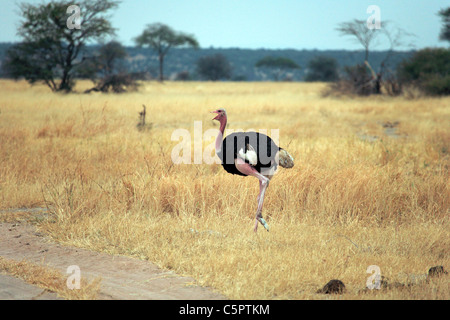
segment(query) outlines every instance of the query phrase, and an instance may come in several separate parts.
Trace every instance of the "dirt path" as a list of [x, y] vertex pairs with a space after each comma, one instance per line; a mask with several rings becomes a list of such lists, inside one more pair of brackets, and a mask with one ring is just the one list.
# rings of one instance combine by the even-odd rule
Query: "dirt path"
[[[122, 256], [114, 256], [103, 253], [94, 252], [78, 248], [68, 247], [53, 243], [37, 232], [34, 226], [24, 223], [0, 223], [0, 256], [10, 259], [27, 261], [38, 264], [44, 264], [60, 270], [65, 275], [69, 266], [76, 265], [80, 268], [81, 276], [86, 278], [90, 281], [101, 276], [101, 287], [97, 299], [168, 299], [190, 299], [194, 300], [227, 299], [221, 295], [208, 288], [198, 286], [192, 278], [179, 276], [172, 272], [163, 270], [149, 262]], [[0, 275], [0, 299], [30, 299], [36, 296], [36, 288], [16, 281], [7, 276]], [[44, 298], [55, 298], [52, 296], [45, 296]]]

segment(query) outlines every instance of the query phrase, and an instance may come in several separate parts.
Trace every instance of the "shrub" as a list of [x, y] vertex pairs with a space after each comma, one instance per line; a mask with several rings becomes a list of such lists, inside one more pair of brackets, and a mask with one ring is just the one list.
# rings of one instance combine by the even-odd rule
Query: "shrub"
[[431, 95], [446, 95], [450, 94], [450, 49], [440, 48], [428, 48], [416, 52], [410, 59], [400, 64], [397, 71], [400, 81], [404, 84], [416, 87], [425, 93]]

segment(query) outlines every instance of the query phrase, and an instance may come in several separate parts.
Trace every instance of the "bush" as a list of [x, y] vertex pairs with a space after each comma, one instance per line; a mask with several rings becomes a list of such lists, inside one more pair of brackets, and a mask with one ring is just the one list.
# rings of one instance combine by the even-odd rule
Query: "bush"
[[189, 71], [184, 70], [176, 74], [175, 79], [177, 81], [187, 81], [192, 80], [192, 78], [189, 72]]
[[374, 88], [373, 79], [370, 73], [365, 65], [357, 65], [353, 66], [348, 66], [344, 67], [344, 72], [342, 77], [339, 81], [331, 83], [328, 88], [324, 94], [325, 96], [330, 95], [353, 95], [368, 96], [374, 92]]
[[425, 93], [431, 95], [450, 95], [450, 49], [440, 48], [428, 48], [416, 52], [410, 59], [400, 64], [397, 71], [400, 81], [404, 84], [416, 87]]
[[337, 71], [338, 65], [336, 59], [328, 57], [322, 56], [318, 56], [309, 61], [308, 66], [308, 71], [305, 77], [305, 81], [310, 82], [318, 81], [327, 82], [335, 81], [339, 79], [338, 73], [338, 69]]
[[220, 54], [214, 54], [216, 55], [202, 57], [198, 59], [197, 64], [197, 71], [200, 76], [204, 79], [213, 81], [217, 81], [223, 79], [231, 79], [232, 69], [231, 65], [226, 57]]
[[121, 74], [117, 74], [106, 76], [99, 81], [95, 87], [85, 91], [85, 93], [89, 93], [93, 91], [107, 93], [107, 92], [122, 93], [129, 91], [137, 91], [138, 84], [134, 78], [129, 74]]

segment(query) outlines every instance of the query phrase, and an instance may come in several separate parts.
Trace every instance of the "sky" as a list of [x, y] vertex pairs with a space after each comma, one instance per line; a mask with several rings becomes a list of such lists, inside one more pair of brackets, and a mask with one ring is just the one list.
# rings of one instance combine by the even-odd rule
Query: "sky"
[[[148, 24], [158, 22], [166, 24], [179, 31], [194, 35], [202, 48], [213, 48], [280, 49], [357, 50], [362, 48], [352, 39], [341, 36], [335, 29], [339, 23], [356, 19], [367, 21], [373, 12], [367, 13], [367, 8], [371, 5], [378, 5], [381, 22], [386, 21], [414, 35], [412, 39], [415, 50], [427, 47], [444, 47], [448, 44], [438, 40], [442, 22], [437, 13], [440, 9], [450, 6], [450, 0], [315, 0], [157, 0], [123, 0], [118, 8], [112, 12], [111, 20], [112, 26], [118, 29], [116, 39], [124, 45], [134, 45], [133, 39], [141, 33]], [[20, 19], [18, 4], [23, 2], [36, 4], [49, 2], [45, 0], [0, 0], [1, 7], [0, 16], [0, 42], [17, 42], [21, 40], [15, 35]], [[387, 43], [379, 42], [375, 50], [387, 49]], [[411, 49], [405, 47], [400, 49]]]

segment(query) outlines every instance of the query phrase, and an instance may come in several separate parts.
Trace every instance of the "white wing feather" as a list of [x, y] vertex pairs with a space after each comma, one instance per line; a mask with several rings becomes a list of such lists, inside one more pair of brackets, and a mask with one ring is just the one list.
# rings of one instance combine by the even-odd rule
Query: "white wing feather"
[[244, 160], [250, 161], [249, 162], [250, 164], [254, 166], [257, 164], [257, 154], [254, 149], [251, 145], [247, 144], [247, 151], [245, 154], [242, 148], [239, 150], [238, 155]]

